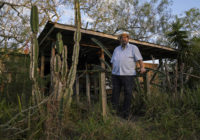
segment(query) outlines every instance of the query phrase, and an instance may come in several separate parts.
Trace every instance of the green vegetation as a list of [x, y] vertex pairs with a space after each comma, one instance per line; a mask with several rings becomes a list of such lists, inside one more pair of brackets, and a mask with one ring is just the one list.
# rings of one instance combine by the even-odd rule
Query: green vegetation
[[[74, 139], [80, 140], [91, 139], [96, 140], [101, 139], [110, 140], [121, 139], [125, 140], [138, 139], [151, 139], [155, 140], [164, 139], [200, 139], [200, 125], [200, 87], [196, 90], [187, 90], [177, 98], [174, 98], [166, 93], [161, 93], [157, 91], [148, 96], [138, 97], [142, 94], [136, 94], [135, 98], [132, 102], [136, 102], [136, 98], [140, 98], [132, 109], [133, 117], [129, 120], [125, 120], [115, 115], [110, 114], [105, 122], [103, 120], [99, 103], [93, 104], [93, 107], [89, 110], [83, 108], [83, 106], [79, 107], [74, 102], [69, 113], [69, 117], [63, 120], [63, 128], [61, 129], [62, 139]], [[5, 122], [0, 125], [0, 137], [5, 139], [44, 139], [45, 125], [46, 117], [39, 116], [39, 109], [36, 107], [30, 107], [27, 111], [25, 105], [20, 99], [18, 103], [7, 103], [5, 99], [0, 101], [0, 122]], [[135, 111], [134, 108], [140, 106], [140, 110]], [[44, 107], [46, 103], [44, 100]], [[141, 107], [141, 101], [143, 105]]]
[[1, 71], [0, 74], [0, 99], [3, 100], [5, 99], [7, 103], [17, 103], [17, 96], [21, 96], [20, 97], [23, 101], [24, 102], [28, 102], [31, 95], [30, 90], [31, 92], [31, 84], [32, 84], [29, 78], [29, 74], [28, 72], [30, 61], [29, 56], [17, 52], [13, 52], [11, 53], [1, 53], [0, 62]]
[[[88, 3], [85, 1], [79, 4], [79, 0], [73, 0], [75, 12], [75, 25], [77, 28], [74, 35], [74, 46], [71, 66], [68, 70], [67, 57], [67, 47], [63, 44], [61, 32], [57, 34], [57, 41], [55, 46], [56, 52], [52, 51], [51, 68], [51, 77], [45, 76], [42, 80], [39, 76], [38, 65], [39, 48], [37, 38], [39, 27], [43, 25], [47, 19], [42, 19], [39, 24], [39, 16], [44, 12], [49, 17], [48, 12], [55, 11], [55, 3], [47, 2], [47, 6], [43, 5], [40, 0], [37, 0], [33, 3], [26, 2], [16, 6], [11, 3], [5, 3], [1, 4], [3, 18], [0, 21], [5, 33], [13, 31], [13, 37], [8, 34], [1, 35], [1, 44], [4, 48], [0, 56], [0, 140], [26, 140], [42, 140], [46, 139], [51, 140], [63, 140], [67, 139], [78, 140], [126, 140], [139, 139], [143, 140], [178, 139], [200, 139], [200, 89], [199, 80], [200, 60], [199, 56], [200, 48], [199, 44], [200, 40], [199, 33], [199, 19], [200, 13], [199, 9], [191, 9], [184, 14], [182, 18], [176, 18], [172, 24], [168, 23], [170, 18], [167, 8], [169, 4], [168, 0], [157, 1], [153, 0], [140, 5], [139, 0], [133, 1], [119, 1], [119, 3]], [[162, 90], [156, 89], [152, 90], [150, 94], [145, 94], [142, 88], [137, 87], [139, 92], [134, 93], [131, 112], [133, 114], [129, 120], [124, 120], [113, 112], [111, 107], [109, 107], [108, 116], [103, 118], [100, 100], [92, 103], [90, 109], [84, 97], [79, 104], [72, 99], [74, 80], [75, 82], [79, 54], [81, 35], [80, 31], [81, 27], [81, 21], [80, 4], [84, 12], [96, 22], [90, 24], [91, 29], [98, 29], [104, 32], [114, 34], [123, 30], [129, 31], [131, 36], [137, 39], [145, 40], [150, 39], [155, 35], [161, 34], [161, 38], [155, 41], [166, 45], [164, 34], [167, 34], [171, 46], [179, 50], [178, 63], [178, 74], [163, 76], [161, 80], [176, 85], [170, 90], [166, 90], [167, 86], [162, 84]], [[30, 21], [32, 33], [30, 38], [24, 41], [30, 29], [29, 27], [21, 27], [20, 21], [13, 18], [17, 15], [25, 24], [27, 20], [18, 10], [23, 11], [23, 7], [29, 7], [33, 4], [31, 12]], [[29, 43], [32, 38], [32, 43], [30, 57], [26, 55], [15, 52], [13, 49], [22, 48]], [[102, 43], [93, 38], [92, 41], [101, 47], [110, 59], [111, 56], [110, 51], [106, 50]], [[195, 69], [190, 73], [194, 76], [187, 81], [187, 74], [191, 67]], [[110, 64], [103, 60], [101, 60], [107, 67], [110, 72], [111, 69]], [[172, 61], [169, 68], [173, 69], [176, 62]], [[50, 83], [49, 79], [51, 79], [51, 87], [47, 87], [47, 83]], [[40, 5], [38, 10], [34, 4]], [[59, 17], [59, 16], [56, 11], [54, 16]], [[14, 12], [10, 12], [9, 5]], [[49, 94], [43, 97], [43, 93]], [[9, 23], [4, 24], [8, 19]], [[185, 71], [186, 76], [182, 76]], [[22, 30], [18, 31], [15, 27]], [[17, 26], [11, 23], [19, 24]], [[176, 76], [180, 78], [175, 80]], [[111, 102], [108, 98], [108, 104]], [[102, 12], [101, 7], [104, 7]], [[67, 3], [73, 2], [71, 0]], [[137, 85], [140, 85], [138, 81]]]

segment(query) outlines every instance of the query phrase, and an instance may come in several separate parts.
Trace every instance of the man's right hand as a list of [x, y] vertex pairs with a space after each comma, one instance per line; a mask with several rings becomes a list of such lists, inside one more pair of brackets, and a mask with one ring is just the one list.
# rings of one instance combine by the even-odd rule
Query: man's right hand
[[140, 70], [140, 74], [144, 74], [146, 71], [147, 70], [143, 67], [141, 67]]

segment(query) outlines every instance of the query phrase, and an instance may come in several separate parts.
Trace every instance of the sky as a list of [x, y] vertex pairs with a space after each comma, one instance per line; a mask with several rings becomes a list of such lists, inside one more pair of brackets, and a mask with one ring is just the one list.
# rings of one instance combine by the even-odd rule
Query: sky
[[200, 0], [173, 0], [173, 4], [171, 8], [172, 9], [172, 13], [175, 14], [176, 14], [180, 15], [184, 13], [184, 11], [188, 10], [192, 8], [199, 8], [200, 10]]

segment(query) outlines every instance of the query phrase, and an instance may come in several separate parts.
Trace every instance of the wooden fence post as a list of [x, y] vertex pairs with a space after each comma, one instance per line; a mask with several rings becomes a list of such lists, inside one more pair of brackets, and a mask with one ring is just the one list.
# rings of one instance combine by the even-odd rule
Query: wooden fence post
[[149, 94], [150, 94], [150, 85], [149, 72], [146, 72], [143, 77], [144, 84], [144, 88], [146, 95]]
[[[106, 81], [105, 76], [105, 72], [101, 72], [100, 77], [101, 81], [100, 79], [100, 90], [101, 88], [100, 92], [101, 90], [102, 103], [102, 107], [103, 115], [102, 113], [104, 120], [107, 114], [107, 109], [106, 111], [107, 105], [107, 98], [106, 91], [105, 86], [106, 88], [106, 84], [105, 79]], [[100, 59], [105, 61], [104, 52], [101, 48], [101, 54]], [[105, 65], [102, 61], [101, 63], [101, 67], [104, 69], [105, 69]]]
[[89, 74], [90, 73], [86, 72], [86, 89], [87, 99], [89, 107], [90, 107], [91, 103], [90, 94], [90, 83]]

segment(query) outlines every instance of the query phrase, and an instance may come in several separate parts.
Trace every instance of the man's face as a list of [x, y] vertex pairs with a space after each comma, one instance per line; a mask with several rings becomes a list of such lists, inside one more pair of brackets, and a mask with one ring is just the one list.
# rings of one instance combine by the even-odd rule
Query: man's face
[[122, 36], [120, 40], [121, 44], [123, 45], [127, 45], [127, 44], [129, 40], [128, 36]]

